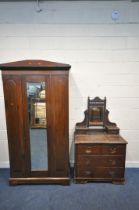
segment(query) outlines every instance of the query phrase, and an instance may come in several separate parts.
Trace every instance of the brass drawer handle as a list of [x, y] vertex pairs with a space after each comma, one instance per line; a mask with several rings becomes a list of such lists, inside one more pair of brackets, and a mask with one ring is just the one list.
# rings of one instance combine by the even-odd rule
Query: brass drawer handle
[[116, 165], [116, 161], [114, 160], [110, 160], [108, 161], [112, 164], [110, 165]]
[[111, 154], [112, 154], [116, 153], [117, 149], [118, 148], [111, 148]]
[[85, 153], [89, 154], [92, 153], [91, 149], [87, 149], [86, 148]]
[[84, 163], [87, 165], [88, 165], [92, 162], [89, 160], [88, 160]]
[[110, 176], [114, 177], [115, 176], [115, 172], [114, 171], [110, 171], [108, 172]]
[[14, 103], [12, 102], [11, 101], [10, 106], [14, 106]]
[[91, 171], [85, 171], [86, 176], [87, 175], [91, 175]]

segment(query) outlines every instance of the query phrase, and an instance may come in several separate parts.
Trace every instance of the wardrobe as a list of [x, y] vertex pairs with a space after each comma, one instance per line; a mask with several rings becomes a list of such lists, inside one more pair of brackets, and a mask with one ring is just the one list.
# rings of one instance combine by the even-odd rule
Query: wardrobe
[[9, 182], [11, 185], [31, 183], [46, 183], [69, 184], [69, 155], [68, 124], [68, 78], [70, 65], [42, 60], [24, 60], [22, 61], [13, 62], [2, 64], [0, 66], [0, 70], [2, 70], [3, 89], [4, 89], [5, 106], [7, 129], [9, 150], [10, 168], [10, 175]]

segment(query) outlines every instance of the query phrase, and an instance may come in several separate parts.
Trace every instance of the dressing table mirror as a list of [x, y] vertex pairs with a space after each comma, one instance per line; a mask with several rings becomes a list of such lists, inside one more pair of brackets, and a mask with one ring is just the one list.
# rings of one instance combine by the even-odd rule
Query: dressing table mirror
[[106, 98], [103, 100], [99, 100], [101, 99], [97, 98], [94, 100], [90, 99], [90, 97], [88, 97], [88, 127], [95, 126], [101, 126], [103, 127], [105, 123], [105, 119], [106, 103]]

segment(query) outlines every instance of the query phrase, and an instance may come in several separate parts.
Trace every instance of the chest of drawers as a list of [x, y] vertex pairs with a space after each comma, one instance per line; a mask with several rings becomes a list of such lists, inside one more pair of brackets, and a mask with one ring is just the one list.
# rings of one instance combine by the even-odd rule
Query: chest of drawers
[[89, 135], [85, 134], [84, 135], [80, 134], [75, 135], [75, 179], [76, 183], [92, 181], [110, 181], [113, 183], [119, 183], [123, 184], [124, 182], [125, 163], [126, 149], [126, 143], [127, 143], [121, 136], [117, 135], [111, 135], [104, 133], [102, 134], [93, 134]]

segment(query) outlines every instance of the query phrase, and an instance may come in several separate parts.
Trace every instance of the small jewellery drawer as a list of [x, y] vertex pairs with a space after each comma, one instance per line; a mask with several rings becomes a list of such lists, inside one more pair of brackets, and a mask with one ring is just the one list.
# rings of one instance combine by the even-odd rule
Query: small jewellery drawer
[[77, 155], [76, 159], [76, 163], [79, 165], [81, 165], [85, 168], [90, 167], [90, 168], [99, 167], [124, 167], [125, 163], [125, 157], [121, 155], [114, 156], [110, 155], [112, 156], [106, 156], [90, 155], [91, 156], [85, 155]]
[[80, 144], [76, 145], [76, 150], [77, 154], [95, 155], [121, 155], [125, 154], [125, 145], [119, 144], [106, 144], [108, 145], [102, 144]]
[[124, 176], [124, 168], [97, 168], [91, 169], [81, 170], [83, 169], [79, 167], [81, 166], [77, 166], [76, 171], [76, 176], [81, 177], [96, 178], [101, 178], [99, 179], [108, 178], [123, 178]]
[[100, 154], [101, 147], [99, 146], [101, 145], [96, 145], [86, 144], [88, 145], [84, 144], [79, 144], [81, 145], [76, 145], [76, 150], [77, 154], [84, 154], [89, 155], [94, 154], [98, 155], [96, 154]]

